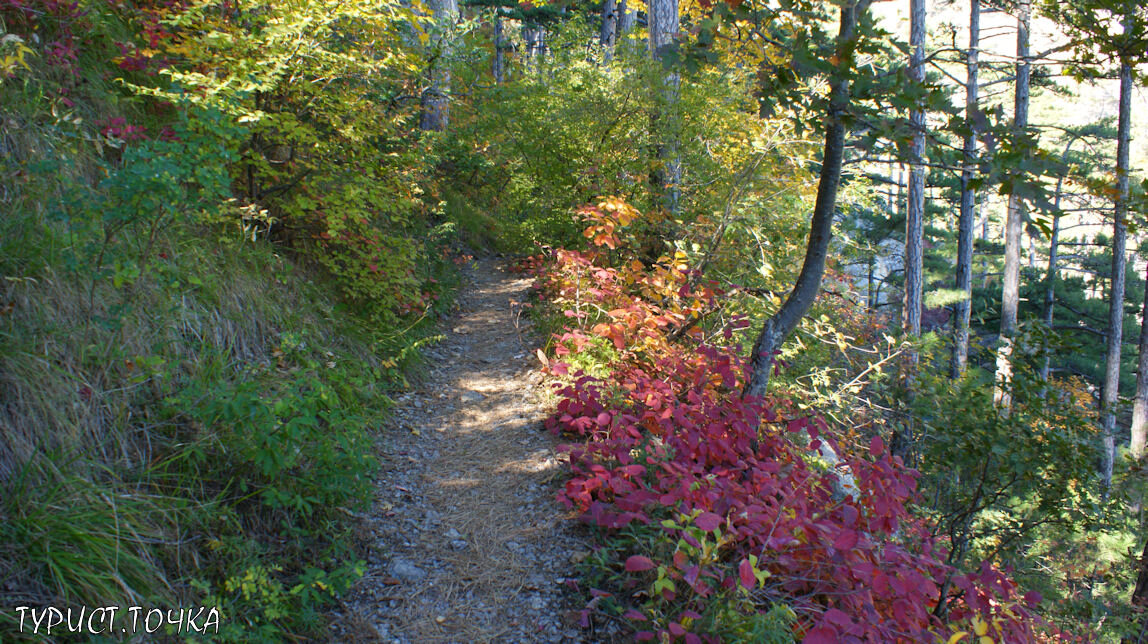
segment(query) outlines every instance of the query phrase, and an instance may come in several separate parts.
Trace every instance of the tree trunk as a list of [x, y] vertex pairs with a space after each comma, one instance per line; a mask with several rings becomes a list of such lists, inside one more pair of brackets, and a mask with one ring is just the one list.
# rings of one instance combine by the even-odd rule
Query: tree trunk
[[667, 110], [663, 113], [653, 115], [651, 124], [657, 144], [655, 155], [662, 167], [653, 174], [667, 211], [675, 213], [679, 210], [681, 167], [675, 129], [676, 119], [672, 118], [675, 111], [680, 85], [680, 74], [669, 66], [668, 56], [674, 46], [679, 28], [679, 0], [649, 0], [648, 27], [650, 53], [654, 60], [662, 60], [667, 69], [662, 79], [662, 93]]
[[[1103, 489], [1106, 493], [1111, 483], [1115, 457], [1115, 427], [1119, 387], [1126, 257], [1126, 223], [1128, 212], [1129, 188], [1129, 159], [1132, 79], [1132, 66], [1127, 57], [1122, 57], [1120, 72], [1121, 82], [1119, 104], [1117, 157], [1116, 161], [1117, 197], [1114, 212], [1112, 250], [1113, 252], [1107, 349], [1105, 367], [1104, 395], [1102, 401], [1102, 428], [1103, 442], [1102, 475]], [[1125, 17], [1125, 33], [1131, 33], [1133, 16], [1131, 12]]]
[[867, 310], [870, 314], [875, 311], [877, 306], [876, 296], [876, 292], [874, 288], [875, 274], [876, 256], [875, 254], [868, 257], [867, 294]]
[[535, 25], [523, 25], [523, 35], [526, 46], [527, 67], [533, 64], [537, 72], [541, 74], [545, 50], [545, 28]]
[[545, 27], [539, 26], [535, 28], [534, 34], [535, 38], [534, 43], [534, 52], [533, 57], [536, 70], [540, 76], [543, 71], [543, 67], [547, 50], [546, 39], [547, 33]]
[[898, 162], [897, 167], [896, 183], [897, 187], [897, 201], [896, 212], [900, 217], [906, 214], [905, 184], [904, 175], [904, 166]]
[[836, 57], [839, 62], [831, 82], [824, 152], [805, 258], [795, 285], [778, 311], [765, 322], [756, 340], [750, 360], [748, 378], [742, 395], [749, 397], [762, 397], [767, 389], [775, 353], [796, 327], [813, 302], [819, 290], [831, 237], [845, 144], [846, 127], [844, 121], [850, 102], [850, 81], [858, 18], [867, 10], [871, 0], [858, 0], [841, 8], [839, 33], [836, 42]]
[[627, 9], [627, 0], [618, 0], [617, 9], [618, 18], [616, 25], [617, 26], [615, 39], [615, 43], [619, 42], [621, 38], [632, 30], [636, 20], [636, 11]]
[[452, 47], [450, 31], [458, 12], [457, 0], [433, 0], [430, 5], [434, 14], [440, 38], [436, 41], [437, 51], [433, 52], [430, 70], [430, 84], [424, 90], [420, 98], [421, 113], [420, 118], [420, 129], [424, 131], [445, 131], [449, 123], [449, 97], [451, 78], [449, 63]]
[[[1048, 263], [1045, 284], [1044, 307], [1044, 320], [1047, 328], [1051, 329], [1053, 325], [1055, 298], [1055, 286], [1058, 274], [1060, 221], [1061, 217], [1060, 210], [1063, 194], [1064, 174], [1058, 178], [1055, 191]], [[1047, 384], [1050, 376], [1051, 362], [1051, 354], [1047, 350], [1040, 372], [1040, 379]], [[1075, 137], [1066, 144], [1061, 159], [1062, 164], [1066, 163]]]
[[[1011, 392], [1012, 362], [1019, 301], [1020, 245], [1023, 230], [1023, 204], [1015, 192], [1009, 198], [1005, 230], [1005, 260], [1001, 303], [1000, 344], [997, 357], [994, 400], [1003, 413], [1009, 413], [1012, 402]], [[1029, 47], [1029, 34], [1031, 15], [1031, 0], [1020, 0], [1018, 4], [1017, 59], [1014, 110], [1014, 132], [1017, 137], [1024, 135], [1028, 122], [1031, 65]]]
[[1137, 579], [1131, 601], [1134, 614], [1139, 614], [1140, 627], [1135, 635], [1126, 635], [1122, 641], [1128, 644], [1140, 644], [1148, 641], [1148, 541], [1145, 546], [1137, 566], [1138, 570]]
[[505, 46], [503, 30], [503, 25], [500, 10], [496, 7], [493, 28], [494, 52], [492, 72], [495, 84], [500, 84], [504, 82], [505, 78], [505, 61], [504, 50]]
[[[905, 280], [902, 327], [909, 336], [920, 336], [923, 289], [923, 230], [925, 186], [925, 169], [923, 165], [925, 148], [925, 112], [922, 105], [916, 105], [909, 115], [913, 136], [909, 154], [910, 173], [908, 191], [908, 206], [904, 255], [904, 274]], [[911, 27], [909, 77], [915, 84], [924, 84], [924, 51], [926, 28], [926, 15], [925, 0], [910, 0]], [[916, 354], [912, 351], [911, 360], [916, 363]]]
[[987, 241], [989, 237], [990, 214], [986, 202], [983, 198], [980, 203], [980, 211], [982, 215], [980, 237], [982, 241]]
[[975, 123], [979, 100], [979, 82], [978, 75], [980, 24], [980, 0], [970, 0], [970, 21], [969, 46], [966, 56], [966, 117], [968, 130], [963, 141], [963, 168], [961, 176], [961, 196], [958, 229], [958, 244], [956, 274], [956, 288], [962, 292], [962, 299], [957, 302], [954, 318], [954, 342], [949, 375], [955, 379], [960, 377], [967, 368], [971, 312], [972, 258], [976, 192], [972, 185], [977, 152]]
[[601, 24], [599, 38], [600, 45], [603, 51], [604, 60], [610, 60], [611, 59], [617, 35], [617, 4], [616, 0], [604, 0], [601, 15]]
[[[923, 305], [923, 229], [925, 198], [925, 150], [926, 116], [922, 100], [911, 109], [909, 118], [912, 134], [908, 158], [909, 169], [908, 194], [903, 262], [904, 286], [902, 316], [902, 329], [909, 337], [920, 337]], [[910, 55], [909, 80], [918, 87], [924, 84], [924, 53], [926, 30], [926, 13], [925, 0], [910, 0]], [[894, 455], [905, 457], [911, 445], [913, 432], [913, 420], [910, 415], [903, 426], [893, 430], [889, 446], [890, 452]], [[918, 352], [910, 345], [901, 376], [909, 401], [913, 400], [913, 383], [919, 360]]]
[[1146, 269], [1146, 278], [1144, 307], [1142, 311], [1142, 324], [1139, 342], [1138, 369], [1136, 383], [1136, 388], [1131, 426], [1130, 451], [1133, 459], [1140, 459], [1143, 455], [1148, 434], [1148, 269]]

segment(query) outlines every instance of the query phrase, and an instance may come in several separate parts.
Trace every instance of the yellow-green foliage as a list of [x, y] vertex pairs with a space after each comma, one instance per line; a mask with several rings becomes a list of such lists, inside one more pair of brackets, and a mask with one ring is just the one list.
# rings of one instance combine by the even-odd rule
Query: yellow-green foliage
[[393, 312], [426, 308], [417, 269], [427, 263], [428, 252], [415, 239], [424, 226], [420, 182], [433, 159], [426, 146], [410, 139], [410, 111], [396, 97], [411, 90], [420, 68], [404, 39], [419, 32], [419, 17], [396, 0], [297, 3], [247, 0], [227, 3], [204, 2], [163, 22], [178, 35], [161, 52], [181, 62], [163, 73], [171, 83], [160, 87], [133, 85], [139, 94], [218, 110], [246, 130], [233, 139], [240, 158], [230, 167], [241, 198], [264, 209], [295, 247], [307, 250], [336, 278], [344, 296], [387, 321], [394, 321]]
[[[497, 213], [498, 238], [506, 248], [532, 251], [534, 243], [572, 247], [582, 244], [582, 226], [570, 212], [602, 195], [618, 195], [649, 216], [635, 227], [643, 253], [653, 260], [674, 244], [692, 258], [702, 255], [721, 220], [728, 219], [727, 237], [715, 265], [724, 272], [763, 270], [767, 280], [783, 281], [791, 278], [791, 258], [797, 259], [813, 186], [806, 162], [816, 146], [797, 135], [787, 118], [759, 119], [752, 96], [753, 76], [746, 71], [708, 68], [683, 71], [679, 91], [672, 101], [661, 90], [662, 65], [651, 61], [643, 42], [626, 40], [610, 62], [586, 57], [582, 47], [592, 27], [575, 18], [548, 31], [553, 52], [541, 61], [542, 72], [525, 71], [513, 82], [498, 86], [454, 110], [453, 136], [444, 154], [454, 167], [457, 189]], [[683, 168], [680, 212], [673, 218], [655, 217], [665, 207], [654, 178], [666, 163], [656, 151], [664, 141], [677, 141], [675, 151]], [[469, 67], [456, 70], [460, 77], [473, 72]]]

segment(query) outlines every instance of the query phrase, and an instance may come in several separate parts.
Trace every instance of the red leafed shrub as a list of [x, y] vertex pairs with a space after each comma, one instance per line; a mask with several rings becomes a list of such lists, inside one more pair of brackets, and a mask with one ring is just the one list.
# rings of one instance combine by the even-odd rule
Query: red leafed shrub
[[126, 119], [122, 117], [114, 117], [109, 119], [97, 121], [96, 125], [99, 129], [100, 133], [106, 137], [122, 140], [126, 142], [133, 142], [147, 139], [147, 129], [143, 126], [127, 124]]
[[[954, 578], [946, 587], [949, 610], [947, 623], [933, 615], [949, 570], [942, 562], [946, 551], [930, 537], [929, 526], [906, 508], [916, 491], [917, 474], [889, 454], [877, 437], [864, 457], [846, 456], [832, 469], [815, 458], [826, 427], [818, 418], [793, 414], [786, 403], [741, 397], [745, 366], [735, 347], [693, 342], [688, 346], [668, 340], [670, 334], [713, 300], [713, 289], [693, 290], [685, 268], [668, 259], [649, 269], [637, 264], [614, 268], [598, 265], [604, 254], [560, 250], [527, 263], [542, 296], [564, 307], [574, 326], [555, 336], [558, 359], [576, 357], [595, 337], [607, 339], [617, 350], [606, 376], [573, 373], [558, 388], [559, 402], [547, 426], [581, 441], [567, 447], [572, 474], [560, 500], [582, 511], [584, 519], [616, 536], [639, 528], [649, 541], [616, 568], [630, 594], [626, 617], [639, 628], [638, 639], [717, 641], [723, 612], [713, 606], [720, 601], [750, 613], [783, 604], [792, 611], [792, 635], [803, 642], [931, 642], [965, 634], [1010, 642], [1038, 641], [1035, 593], [1022, 597], [1007, 576], [987, 565], [978, 574]], [[596, 218], [586, 238], [612, 248], [601, 235], [605, 226], [612, 236], [617, 226]], [[566, 376], [567, 362], [548, 362], [550, 372]]]

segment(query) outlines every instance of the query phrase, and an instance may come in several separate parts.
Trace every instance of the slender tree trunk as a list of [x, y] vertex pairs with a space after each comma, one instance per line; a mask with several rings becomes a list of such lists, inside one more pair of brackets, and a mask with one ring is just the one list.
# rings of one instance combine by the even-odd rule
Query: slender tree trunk
[[636, 20], [636, 11], [628, 9], [627, 4], [627, 0], [618, 0], [617, 11], [618, 17], [616, 25], [617, 27], [615, 39], [615, 43], [620, 42], [623, 37], [632, 30]]
[[[1048, 267], [1046, 272], [1044, 302], [1044, 321], [1047, 328], [1052, 329], [1054, 319], [1055, 297], [1055, 287], [1058, 274], [1059, 250], [1060, 214], [1058, 210], [1054, 212], [1051, 231], [1048, 263]], [[1046, 347], [1046, 354], [1040, 372], [1040, 378], [1044, 383], [1049, 381], [1051, 370], [1051, 358]], [[1057, 195], [1057, 203], [1061, 199]]]
[[1148, 641], [1148, 543], [1146, 543], [1137, 565], [1138, 573], [1131, 602], [1134, 613], [1140, 615], [1139, 619], [1140, 627], [1135, 635], [1126, 635], [1122, 641], [1128, 644], [1140, 644]]
[[[1126, 257], [1126, 224], [1128, 212], [1129, 188], [1129, 160], [1132, 80], [1132, 65], [1126, 57], [1121, 60], [1120, 76], [1121, 80], [1117, 137], [1118, 141], [1116, 166], [1117, 196], [1114, 212], [1112, 248], [1113, 253], [1107, 347], [1105, 369], [1104, 395], [1102, 401], [1102, 425], [1103, 447], [1102, 472], [1103, 488], [1106, 494], [1111, 483], [1115, 457], [1115, 429], [1119, 387]], [[1125, 19], [1125, 33], [1131, 33], [1133, 14], [1129, 12]]]
[[[1049, 330], [1053, 326], [1055, 299], [1055, 287], [1058, 274], [1060, 221], [1061, 217], [1060, 210], [1063, 194], [1064, 175], [1058, 178], [1055, 192], [1047, 274], [1046, 272], [1044, 303], [1044, 319], [1045, 325]], [[1051, 356], [1046, 346], [1046, 353], [1040, 371], [1040, 377], [1043, 382], [1047, 383], [1050, 377], [1051, 365]], [[1062, 164], [1067, 161], [1074, 138], [1066, 146], [1061, 158]]]
[[502, 18], [499, 9], [496, 7], [493, 28], [494, 52], [492, 72], [495, 83], [500, 84], [504, 82], [505, 78], [505, 59], [504, 52], [505, 44], [504, 39]]
[[420, 129], [424, 131], [443, 131], [449, 126], [449, 97], [451, 78], [449, 63], [452, 47], [450, 30], [458, 13], [457, 0], [432, 0], [431, 5], [439, 31], [439, 38], [436, 43], [437, 51], [433, 52], [430, 73], [430, 83], [423, 92], [420, 99], [421, 112], [420, 119]]
[[[925, 150], [926, 116], [922, 100], [911, 109], [909, 119], [912, 131], [912, 139], [909, 151], [909, 169], [908, 194], [903, 262], [904, 288], [902, 306], [902, 329], [909, 337], [920, 337], [923, 302], [923, 231], [925, 200]], [[910, 56], [909, 77], [911, 82], [919, 86], [924, 83], [924, 54], [926, 30], [926, 0], [910, 0]], [[913, 420], [910, 414], [903, 426], [895, 428], [891, 436], [889, 448], [892, 454], [905, 457], [912, 443]], [[914, 399], [913, 385], [919, 360], [917, 351], [911, 347], [907, 352], [901, 378], [910, 402]]]
[[[977, 206], [981, 217], [980, 234], [980, 239], [984, 242], [988, 242], [990, 231], [990, 223], [991, 215], [987, 195], [982, 195]], [[979, 278], [982, 289], [987, 289], [990, 282], [989, 266], [990, 262], [987, 254], [982, 254], [980, 263], [981, 271]]]
[[536, 28], [528, 24], [522, 24], [522, 39], [524, 44], [526, 65], [527, 68], [533, 60], [535, 45], [535, 34]]
[[979, 204], [980, 216], [980, 241], [988, 241], [988, 219], [992, 219], [988, 213], [988, 204], [986, 200], [982, 199]]
[[980, 214], [984, 217], [981, 220], [980, 240], [987, 241], [989, 237], [990, 214], [988, 210], [988, 206], [985, 200], [983, 198], [979, 205]]
[[896, 213], [896, 193], [894, 187], [899, 179], [895, 176], [896, 160], [896, 154], [890, 154], [887, 160], [889, 170], [889, 174], [886, 178], [884, 189], [886, 212], [891, 215]]
[[[908, 189], [909, 193], [904, 254], [904, 271], [905, 283], [903, 307], [903, 330], [911, 336], [919, 336], [922, 310], [923, 284], [923, 229], [925, 194], [925, 170], [924, 166], [925, 140], [925, 110], [918, 104], [909, 114], [913, 137], [909, 153], [910, 176]], [[914, 83], [924, 84], [924, 52], [926, 28], [926, 13], [925, 0], [910, 0], [911, 27], [910, 40], [910, 60], [909, 77]], [[911, 358], [914, 364], [917, 358], [914, 351]]]
[[896, 183], [897, 185], [897, 199], [896, 214], [903, 216], [906, 214], [906, 206], [905, 191], [904, 166], [898, 162], [897, 167]]
[[1142, 324], [1139, 341], [1138, 369], [1136, 383], [1136, 389], [1131, 426], [1130, 451], [1133, 458], [1140, 459], [1143, 455], [1148, 434], [1148, 268], [1146, 268], [1145, 298], [1142, 313]]
[[527, 66], [533, 65], [538, 73], [542, 73], [545, 48], [545, 28], [535, 25], [523, 25], [523, 37], [526, 45], [527, 61]]
[[954, 318], [954, 341], [949, 375], [956, 380], [966, 371], [969, 346], [969, 328], [971, 317], [972, 257], [976, 194], [973, 183], [977, 152], [975, 122], [979, 105], [979, 82], [978, 75], [980, 24], [980, 0], [970, 0], [970, 21], [969, 46], [966, 56], [966, 117], [968, 130], [963, 141], [963, 168], [961, 176], [961, 197], [958, 230], [958, 244], [956, 274], [956, 287], [963, 295], [957, 303]]
[[[1001, 307], [1000, 344], [997, 357], [994, 400], [1003, 413], [1008, 414], [1012, 404], [1011, 387], [1013, 354], [1015, 349], [1014, 335], [1016, 330], [1019, 298], [1020, 246], [1024, 220], [1023, 203], [1014, 192], [1009, 198], [1005, 230], [1005, 259]], [[1030, 83], [1030, 70], [1029, 35], [1031, 15], [1031, 0], [1020, 0], [1018, 4], [1017, 59], [1014, 110], [1014, 134], [1019, 137], [1024, 136], [1028, 123]]]
[[[679, 209], [681, 168], [676, 137], [676, 118], [671, 118], [675, 112], [680, 86], [680, 73], [668, 67], [662, 79], [662, 92], [667, 113], [655, 114], [651, 123], [658, 145], [655, 156], [661, 161], [661, 168], [655, 175], [666, 209], [673, 214]], [[679, 0], [649, 0], [648, 28], [650, 53], [654, 60], [661, 60], [668, 66], [668, 56], [674, 46], [679, 28]]]
[[876, 256], [869, 256], [868, 267], [867, 296], [867, 304], [868, 312], [873, 312], [876, 308], [877, 304], [876, 299], [876, 292], [874, 288]]
[[795, 285], [778, 311], [763, 324], [750, 357], [749, 372], [743, 396], [762, 397], [767, 389], [775, 353], [796, 327], [813, 302], [819, 290], [832, 233], [832, 227], [844, 153], [846, 127], [844, 120], [850, 101], [850, 78], [852, 74], [857, 20], [868, 8], [871, 0], [858, 0], [841, 8], [839, 33], [836, 42], [836, 57], [839, 62], [831, 82], [824, 151], [805, 258]]
[[539, 26], [535, 28], [535, 48], [534, 59], [536, 70], [539, 75], [543, 73], [545, 58], [547, 51], [547, 46], [546, 41], [547, 33], [545, 27]]
[[612, 56], [617, 36], [617, 4], [616, 0], [604, 0], [601, 16], [601, 24], [599, 38], [599, 43], [603, 51], [604, 60], [610, 60]]

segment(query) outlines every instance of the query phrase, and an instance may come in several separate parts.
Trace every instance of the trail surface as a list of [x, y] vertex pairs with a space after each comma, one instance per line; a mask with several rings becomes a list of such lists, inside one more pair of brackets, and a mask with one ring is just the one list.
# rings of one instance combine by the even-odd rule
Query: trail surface
[[457, 315], [447, 325], [447, 340], [429, 351], [430, 374], [417, 390], [402, 396], [382, 446], [383, 461], [373, 513], [364, 523], [362, 538], [369, 548], [367, 573], [348, 596], [333, 626], [333, 640], [415, 643], [436, 642], [554, 642], [583, 640], [569, 590], [575, 561], [587, 548], [572, 531], [570, 517], [555, 500], [563, 470], [555, 449], [557, 442], [541, 425], [545, 415], [541, 375], [537, 371], [527, 322], [518, 315], [531, 280], [509, 274], [494, 260], [483, 260], [470, 270]]

